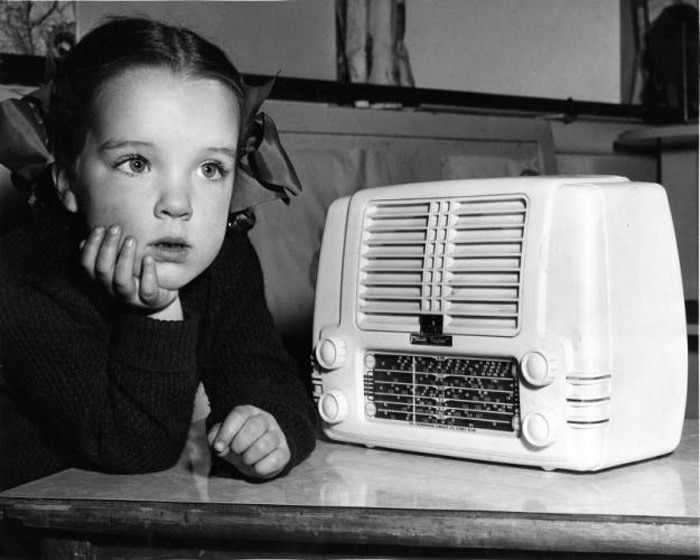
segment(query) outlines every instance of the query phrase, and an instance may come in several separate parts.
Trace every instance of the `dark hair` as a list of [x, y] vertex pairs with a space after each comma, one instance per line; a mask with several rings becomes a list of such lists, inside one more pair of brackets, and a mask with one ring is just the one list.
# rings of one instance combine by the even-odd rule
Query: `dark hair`
[[86, 34], [70, 52], [59, 68], [54, 79], [50, 103], [49, 126], [52, 146], [57, 163], [69, 172], [83, 146], [92, 117], [94, 101], [106, 82], [127, 70], [138, 66], [164, 67], [193, 77], [215, 79], [230, 87], [241, 107], [243, 96], [243, 86], [241, 76], [223, 51], [199, 35], [187, 29], [143, 18], [113, 18]]

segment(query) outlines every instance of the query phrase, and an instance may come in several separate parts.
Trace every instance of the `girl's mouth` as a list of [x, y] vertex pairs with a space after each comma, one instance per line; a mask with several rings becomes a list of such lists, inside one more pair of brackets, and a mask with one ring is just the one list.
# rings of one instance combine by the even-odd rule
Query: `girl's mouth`
[[163, 238], [154, 242], [149, 245], [150, 252], [156, 262], [164, 262], [181, 263], [186, 260], [191, 250], [191, 246], [183, 239], [177, 238]]

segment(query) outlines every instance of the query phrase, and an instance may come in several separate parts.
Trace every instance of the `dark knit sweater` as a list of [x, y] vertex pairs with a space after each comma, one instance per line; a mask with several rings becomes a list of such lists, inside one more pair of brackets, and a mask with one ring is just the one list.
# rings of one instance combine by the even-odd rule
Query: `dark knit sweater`
[[235, 405], [252, 404], [274, 415], [285, 434], [292, 454], [287, 470], [302, 460], [312, 451], [315, 439], [315, 411], [291, 360], [284, 351], [265, 303], [260, 264], [246, 235], [230, 232], [220, 253], [208, 270], [180, 291], [184, 321], [162, 321], [151, 319], [105, 295], [78, 267], [76, 244], [65, 225], [45, 220], [23, 226], [0, 241], [0, 363], [3, 367], [0, 393], [0, 488], [6, 488], [71, 466], [114, 473], [137, 473], [167, 469], [177, 461], [187, 437], [196, 390], [200, 379], [204, 384], [212, 407], [208, 425], [222, 421]]

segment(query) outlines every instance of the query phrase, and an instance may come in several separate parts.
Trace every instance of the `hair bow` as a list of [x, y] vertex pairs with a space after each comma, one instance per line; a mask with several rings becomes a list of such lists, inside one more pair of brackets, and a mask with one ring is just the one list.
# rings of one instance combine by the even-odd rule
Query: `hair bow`
[[[259, 112], [259, 108], [269, 95], [275, 82], [274, 78], [260, 86], [245, 86], [244, 100], [241, 115], [242, 126], [239, 144], [239, 159], [231, 208], [232, 213], [251, 208], [278, 197], [288, 205], [290, 199], [289, 195], [298, 195], [302, 188], [294, 167], [281, 144], [277, 130], [273, 121], [266, 113]], [[259, 185], [263, 186], [266, 190], [260, 190]]]
[[[302, 189], [300, 181], [288, 156], [281, 144], [277, 130], [271, 118], [258, 110], [269, 94], [274, 84], [274, 79], [261, 86], [245, 86], [241, 114], [242, 129], [239, 144], [238, 165], [230, 210], [231, 214], [242, 213], [250, 215], [253, 207], [278, 198], [289, 204], [290, 195], [298, 195]], [[8, 99], [0, 103], [0, 163], [12, 171], [12, 181], [22, 196], [30, 205], [34, 204], [37, 185], [42, 174], [54, 163], [45, 122], [51, 86], [48, 84], [19, 99]]]
[[31, 203], [33, 198], [34, 187], [42, 174], [54, 161], [49, 145], [48, 136], [46, 128], [44, 107], [48, 105], [50, 94], [50, 86], [44, 86], [19, 99], [8, 99], [0, 103], [0, 163], [12, 171], [12, 181], [24, 199]]

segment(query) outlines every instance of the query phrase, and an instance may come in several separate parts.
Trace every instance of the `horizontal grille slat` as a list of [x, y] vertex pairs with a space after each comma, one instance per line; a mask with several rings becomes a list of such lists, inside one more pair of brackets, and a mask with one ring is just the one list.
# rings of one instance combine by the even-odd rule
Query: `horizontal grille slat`
[[476, 285], [501, 285], [506, 284], [519, 286], [520, 273], [515, 271], [502, 271], [498, 272], [480, 271], [458, 271], [451, 274], [447, 283], [454, 286], [461, 285], [461, 286]]
[[525, 212], [527, 207], [525, 199], [521, 198], [511, 199], [503, 199], [499, 200], [495, 198], [481, 201], [469, 200], [456, 201], [454, 213], [458, 216], [473, 214], [478, 214], [487, 213], [492, 215], [496, 215], [504, 213], [510, 213]]
[[453, 265], [450, 269], [450, 272], [457, 272], [475, 269], [482, 270], [512, 270], [516, 271], [520, 269], [520, 257], [515, 257], [486, 256], [482, 257], [458, 258], [453, 259]]
[[374, 245], [368, 242], [365, 255], [368, 260], [377, 259], [391, 259], [404, 257], [408, 256], [422, 259], [424, 254], [424, 244], [408, 243], [410, 244], [400, 243], [382, 244]]
[[369, 260], [367, 264], [361, 269], [364, 271], [369, 272], [378, 271], [376, 272], [387, 271], [401, 271], [414, 272], [422, 268], [423, 260], [422, 258], [416, 259], [407, 259], [397, 256], [392, 258], [375, 259]]
[[486, 226], [491, 227], [511, 227], [515, 225], [523, 225], [525, 217], [524, 214], [474, 214], [472, 215], [462, 215], [456, 217], [454, 224], [455, 230], [482, 228]]
[[366, 237], [365, 242], [369, 245], [379, 245], [386, 244], [390, 245], [413, 244], [426, 241], [426, 230], [405, 230], [403, 231], [384, 231], [378, 232], [376, 231], [366, 232]]
[[496, 335], [503, 330], [509, 331], [516, 328], [518, 324], [517, 318], [499, 317], [459, 316], [452, 316], [444, 329], [453, 332], [470, 332], [475, 331], [481, 334], [492, 334]]
[[412, 230], [421, 229], [425, 230], [428, 226], [428, 216], [418, 217], [419, 216], [409, 217], [396, 216], [388, 218], [379, 218], [375, 219], [371, 227], [366, 231], [375, 232]]
[[387, 217], [402, 216], [414, 216], [429, 215], [430, 211], [430, 201], [422, 201], [424, 202], [412, 203], [392, 203], [388, 202], [375, 204], [373, 211], [374, 213], [373, 218], [376, 220]]
[[453, 287], [449, 295], [446, 299], [451, 301], [472, 300], [488, 301], [495, 300], [510, 300], [517, 302], [519, 293], [517, 287], [513, 286], [509, 287], [475, 286], [458, 286]]
[[399, 314], [404, 313], [419, 313], [421, 309], [419, 299], [413, 300], [405, 298], [403, 299], [394, 300], [384, 299], [380, 301], [368, 299], [365, 299], [363, 303], [360, 307], [360, 310], [367, 313], [395, 313]]
[[445, 308], [448, 313], [471, 315], [496, 316], [516, 316], [518, 309], [517, 300], [513, 302], [493, 301], [472, 301], [454, 300], [448, 296], [445, 300]]
[[365, 280], [362, 284], [366, 286], [390, 284], [421, 284], [422, 274], [414, 271], [378, 270], [364, 269], [365, 275]]
[[418, 314], [408, 312], [404, 314], [396, 313], [384, 313], [380, 314], [364, 312], [361, 325], [363, 329], [381, 331], [406, 332], [417, 332], [419, 329], [419, 323]]
[[486, 333], [512, 337], [519, 327], [522, 265], [527, 213], [526, 199], [520, 196], [500, 197], [481, 196], [472, 198], [378, 201], [369, 204], [364, 214], [359, 285], [358, 323], [362, 329], [414, 332], [418, 331], [420, 314], [442, 314], [444, 332], [451, 334], [473, 334]]
[[363, 296], [365, 300], [378, 299], [388, 299], [386, 300], [413, 298], [417, 299], [421, 297], [421, 285], [417, 283], [415, 284], [400, 284], [378, 285], [368, 285], [363, 291]]
[[454, 258], [467, 257], [473, 255], [481, 255], [485, 254], [499, 256], [505, 255], [520, 254], [522, 250], [522, 244], [513, 242], [509, 243], [495, 242], [489, 243], [484, 240], [480, 240], [479, 242], [455, 244], [452, 255]]
[[518, 241], [522, 239], [523, 235], [523, 228], [518, 228], [504, 227], [491, 229], [483, 228], [479, 228], [455, 230], [450, 239], [455, 243], [492, 241], [494, 240], [503, 241]]

